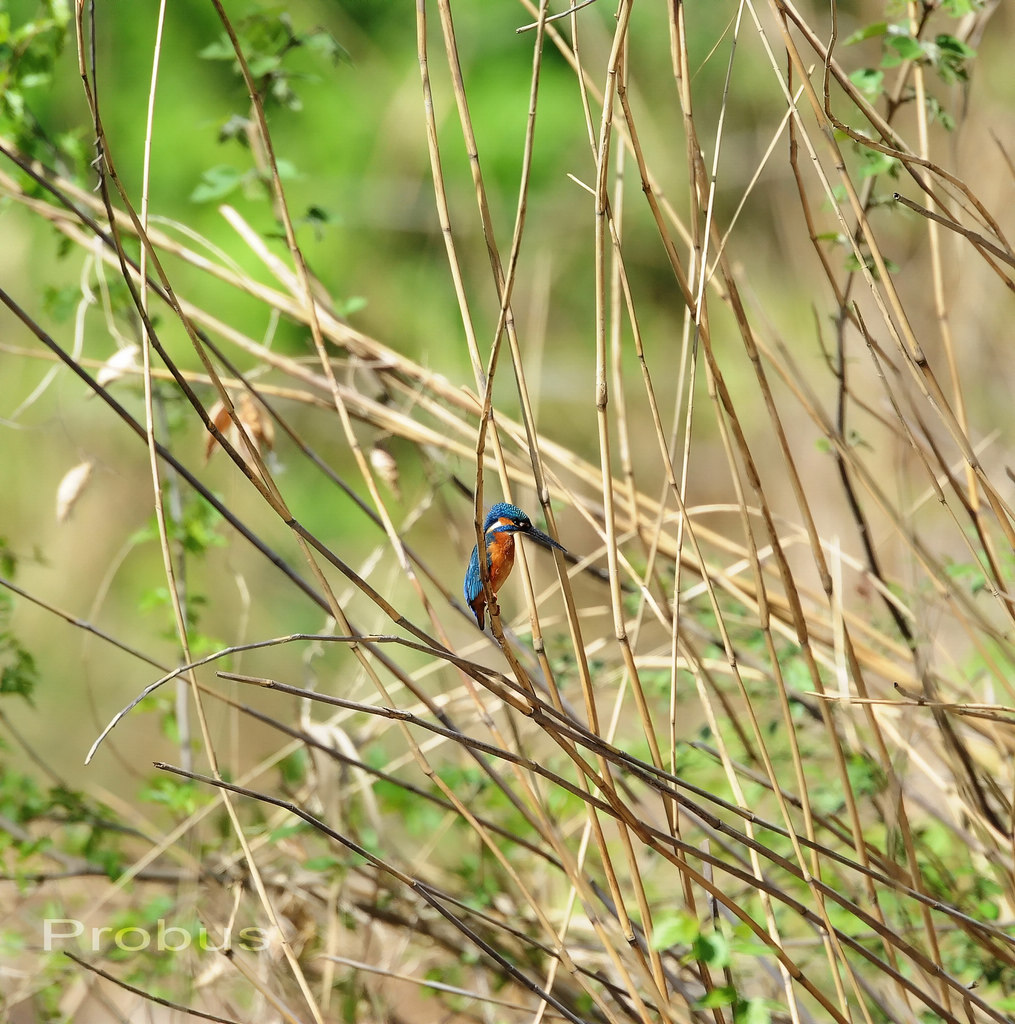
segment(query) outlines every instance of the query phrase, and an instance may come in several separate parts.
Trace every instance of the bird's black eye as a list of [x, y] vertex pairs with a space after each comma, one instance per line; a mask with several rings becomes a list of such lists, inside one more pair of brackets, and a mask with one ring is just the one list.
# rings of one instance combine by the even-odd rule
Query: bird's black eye
[[522, 529], [529, 529], [531, 525], [530, 521], [526, 518], [522, 517], [523, 518], [517, 518], [513, 521], [517, 528]]

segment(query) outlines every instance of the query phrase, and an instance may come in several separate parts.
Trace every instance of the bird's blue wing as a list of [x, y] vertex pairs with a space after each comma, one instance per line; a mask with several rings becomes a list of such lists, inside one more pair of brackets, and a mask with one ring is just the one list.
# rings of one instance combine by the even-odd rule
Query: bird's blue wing
[[464, 579], [463, 591], [467, 604], [471, 606], [482, 590], [482, 582], [479, 564], [478, 547], [474, 547]]

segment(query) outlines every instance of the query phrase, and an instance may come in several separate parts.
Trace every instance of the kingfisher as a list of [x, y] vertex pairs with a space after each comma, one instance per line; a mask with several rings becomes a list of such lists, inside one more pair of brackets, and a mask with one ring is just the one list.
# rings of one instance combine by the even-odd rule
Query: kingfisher
[[[525, 536], [544, 547], [566, 551], [558, 542], [533, 526], [528, 516], [518, 507], [508, 503], [497, 503], [487, 513], [484, 523], [487, 571], [491, 590], [495, 595], [509, 576], [514, 564], [514, 534]], [[475, 615], [480, 629], [485, 629], [486, 596], [483, 589], [477, 545], [473, 550], [464, 581], [464, 596]]]

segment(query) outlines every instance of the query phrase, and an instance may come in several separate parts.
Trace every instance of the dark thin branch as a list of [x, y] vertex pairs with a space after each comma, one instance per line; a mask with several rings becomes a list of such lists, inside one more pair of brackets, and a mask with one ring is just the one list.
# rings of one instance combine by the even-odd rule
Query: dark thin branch
[[148, 1001], [186, 1014], [201, 1019], [216, 1022], [220, 1024], [243, 1024], [243, 1022], [198, 1010], [156, 995], [122, 980], [68, 951], [64, 951], [64, 955], [83, 968], [95, 974], [125, 990]]

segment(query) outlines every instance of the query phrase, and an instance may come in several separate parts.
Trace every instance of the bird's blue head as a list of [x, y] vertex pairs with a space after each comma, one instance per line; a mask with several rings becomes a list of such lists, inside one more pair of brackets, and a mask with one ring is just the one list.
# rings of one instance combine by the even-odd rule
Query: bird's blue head
[[515, 505], [502, 502], [494, 505], [487, 514], [484, 523], [484, 533], [488, 538], [492, 534], [521, 534], [530, 538], [544, 547], [565, 550], [558, 542], [533, 526], [528, 515]]
[[484, 534], [503, 519], [507, 521], [498, 532], [512, 532], [523, 531], [526, 527], [531, 525], [529, 518], [523, 511], [516, 506], [509, 503], [501, 502], [492, 506], [487, 514], [483, 524]]

